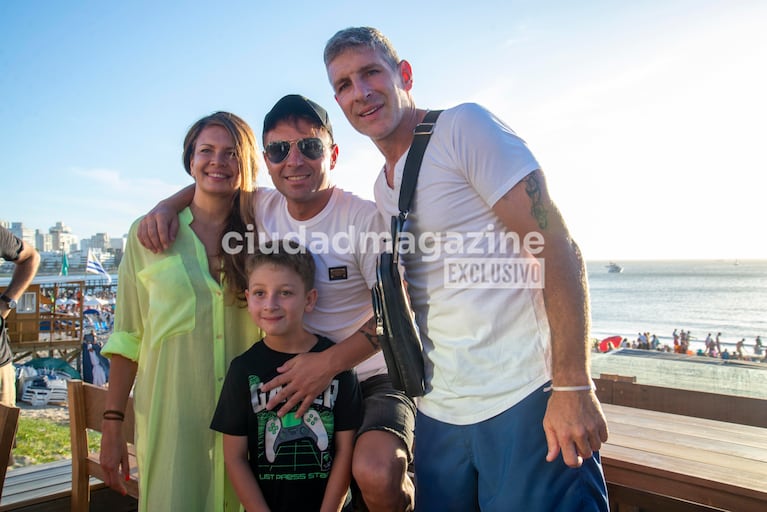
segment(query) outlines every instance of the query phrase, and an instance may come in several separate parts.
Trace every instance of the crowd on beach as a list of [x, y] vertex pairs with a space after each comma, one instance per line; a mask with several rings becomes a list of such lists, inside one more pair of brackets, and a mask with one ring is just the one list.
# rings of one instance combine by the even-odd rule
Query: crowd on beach
[[747, 354], [745, 350], [746, 338], [741, 338], [735, 345], [735, 349], [731, 354], [727, 348], [722, 349], [721, 332], [718, 332], [715, 338], [712, 338], [712, 334], [708, 333], [704, 343], [705, 347], [698, 350], [696, 354], [711, 357], [725, 359], [748, 360], [765, 362], [767, 359], [761, 338], [760, 336], [755, 337], [752, 354]]
[[689, 330], [679, 329], [674, 329], [671, 338], [674, 344], [662, 343], [657, 335], [646, 332], [639, 332], [637, 338], [633, 340], [624, 337], [619, 347], [646, 350], [652, 350], [673, 353], [718, 358], [725, 360], [740, 360], [756, 362], [767, 362], [767, 353], [760, 336], [756, 336], [751, 353], [747, 350], [745, 336], [736, 342], [734, 350], [730, 351], [727, 347], [723, 347], [724, 343], [732, 344], [723, 341], [721, 331], [714, 336], [709, 332], [703, 342], [703, 346], [694, 351], [690, 347], [690, 343], [694, 338]]

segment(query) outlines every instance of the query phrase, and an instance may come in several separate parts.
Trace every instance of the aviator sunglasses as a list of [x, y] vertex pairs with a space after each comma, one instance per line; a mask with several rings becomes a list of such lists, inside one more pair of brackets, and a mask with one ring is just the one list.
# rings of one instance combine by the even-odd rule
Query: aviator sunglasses
[[311, 137], [292, 141], [277, 141], [269, 143], [265, 147], [265, 156], [273, 163], [279, 163], [285, 160], [289, 154], [292, 144], [295, 144], [303, 156], [309, 159], [314, 160], [318, 159], [323, 156], [325, 143], [319, 138]]

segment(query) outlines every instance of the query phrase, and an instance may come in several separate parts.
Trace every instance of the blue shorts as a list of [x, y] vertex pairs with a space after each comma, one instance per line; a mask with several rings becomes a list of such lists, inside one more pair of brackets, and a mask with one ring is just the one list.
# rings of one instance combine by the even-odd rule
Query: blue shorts
[[568, 468], [560, 456], [553, 462], [546, 462], [547, 445], [542, 424], [550, 392], [545, 392], [540, 388], [508, 410], [490, 419], [471, 425], [453, 425], [437, 421], [419, 412], [416, 420], [415, 453], [416, 509], [420, 512], [461, 512], [558, 511], [571, 512], [609, 511], [606, 486], [598, 453], [585, 460], [580, 468]]

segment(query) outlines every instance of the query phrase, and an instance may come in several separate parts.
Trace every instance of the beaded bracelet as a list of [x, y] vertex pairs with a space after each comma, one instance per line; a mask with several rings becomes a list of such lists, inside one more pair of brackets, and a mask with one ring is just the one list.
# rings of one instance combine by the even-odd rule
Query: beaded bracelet
[[123, 412], [118, 410], [106, 410], [103, 412], [102, 419], [107, 420], [124, 421], [125, 416]]

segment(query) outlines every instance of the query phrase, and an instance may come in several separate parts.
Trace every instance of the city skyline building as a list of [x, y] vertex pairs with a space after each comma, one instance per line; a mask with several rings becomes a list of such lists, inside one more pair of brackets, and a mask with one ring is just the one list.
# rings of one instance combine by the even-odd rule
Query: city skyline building
[[[70, 268], [70, 272], [84, 270], [87, 262], [87, 257], [89, 250], [108, 271], [115, 271], [122, 258], [126, 242], [125, 236], [117, 237], [110, 237], [107, 233], [101, 232], [83, 238], [72, 232], [71, 228], [62, 221], [58, 221], [45, 232], [37, 228], [28, 227], [21, 221], [11, 221], [4, 219], [0, 219], [0, 224], [22, 240], [36, 249], [42, 258], [38, 274], [54, 274], [61, 271], [62, 261], [62, 251], [66, 252]], [[0, 259], [0, 274], [6, 274], [12, 271], [13, 263]]]

